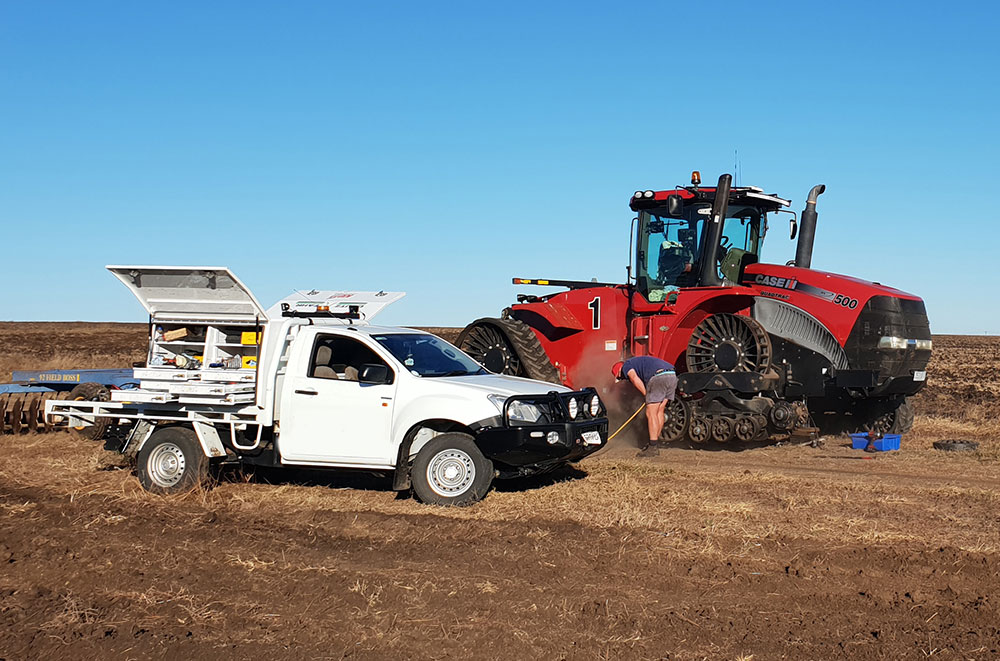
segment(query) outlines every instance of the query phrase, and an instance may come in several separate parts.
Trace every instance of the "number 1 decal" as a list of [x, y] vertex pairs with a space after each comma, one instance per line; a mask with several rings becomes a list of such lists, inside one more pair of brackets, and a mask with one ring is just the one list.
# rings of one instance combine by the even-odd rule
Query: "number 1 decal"
[[588, 303], [587, 307], [593, 311], [592, 324], [592, 328], [596, 330], [600, 328], [600, 297], [596, 297]]

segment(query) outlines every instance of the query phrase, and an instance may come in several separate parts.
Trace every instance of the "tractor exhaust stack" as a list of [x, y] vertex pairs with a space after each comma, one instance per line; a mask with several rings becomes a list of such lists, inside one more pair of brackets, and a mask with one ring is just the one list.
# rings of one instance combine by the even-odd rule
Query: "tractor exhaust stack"
[[825, 192], [825, 185], [820, 184], [813, 187], [809, 192], [804, 210], [801, 215], [795, 261], [795, 266], [803, 268], [810, 268], [817, 220], [816, 202], [819, 195]]
[[704, 250], [700, 273], [700, 286], [720, 286], [722, 282], [719, 276], [716, 256], [715, 252], [719, 246], [727, 212], [732, 179], [731, 174], [722, 174], [719, 179], [709, 222], [705, 230], [704, 239]]

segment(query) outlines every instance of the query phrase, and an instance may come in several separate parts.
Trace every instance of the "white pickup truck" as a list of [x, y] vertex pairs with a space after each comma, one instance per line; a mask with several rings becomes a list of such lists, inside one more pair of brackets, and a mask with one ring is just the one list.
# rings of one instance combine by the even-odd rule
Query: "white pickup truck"
[[109, 437], [104, 447], [136, 457], [138, 478], [145, 489], [163, 494], [189, 490], [205, 480], [213, 461], [275, 466], [391, 470], [394, 490], [410, 489], [422, 503], [467, 505], [485, 497], [494, 479], [536, 474], [586, 457], [606, 444], [608, 427], [604, 405], [592, 388], [574, 392], [559, 385], [490, 373], [454, 346], [433, 335], [412, 329], [368, 325], [370, 319], [402, 293], [370, 292], [298, 291], [266, 311], [232, 272], [223, 267], [111, 266], [107, 268], [135, 294], [149, 314], [150, 344], [145, 366], [134, 369], [139, 388], [111, 391], [110, 401], [46, 401], [46, 416], [79, 427], [110, 417], [130, 432]]

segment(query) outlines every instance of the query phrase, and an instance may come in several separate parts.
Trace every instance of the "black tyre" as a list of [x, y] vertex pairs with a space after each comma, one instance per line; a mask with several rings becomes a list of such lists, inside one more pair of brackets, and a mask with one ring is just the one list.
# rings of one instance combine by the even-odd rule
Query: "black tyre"
[[561, 383], [558, 372], [552, 364], [531, 327], [520, 321], [513, 319], [484, 318], [475, 321], [464, 329], [457, 338], [456, 345], [493, 373], [521, 376], [553, 383]]
[[933, 447], [938, 450], [954, 452], [965, 451], [974, 451], [978, 449], [979, 443], [974, 441], [958, 440], [944, 440], [933, 442]]
[[411, 469], [411, 482], [414, 495], [423, 503], [446, 506], [466, 506], [481, 500], [487, 493], [493, 481], [494, 469], [492, 462], [483, 455], [470, 436], [460, 433], [445, 433], [433, 438], [420, 449]]
[[[91, 382], [86, 382], [78, 385], [70, 392], [66, 399], [72, 401], [110, 401], [110, 390], [102, 384]], [[113, 422], [110, 418], [103, 417], [96, 419], [93, 425], [76, 427], [72, 428], [78, 437], [88, 440], [101, 440], [104, 436]]]
[[145, 490], [159, 494], [171, 494], [187, 492], [203, 484], [208, 476], [209, 462], [193, 430], [182, 427], [167, 427], [154, 432], [140, 450], [137, 459], [137, 474], [141, 485]]
[[890, 425], [888, 433], [901, 434], [911, 431], [914, 423], [915, 414], [912, 404], [909, 399], [904, 399], [892, 414], [892, 421]]
[[903, 434], [908, 432], [912, 429], [914, 421], [914, 411], [909, 399], [904, 398], [876, 408], [868, 417], [857, 431], [873, 431], [882, 434]]

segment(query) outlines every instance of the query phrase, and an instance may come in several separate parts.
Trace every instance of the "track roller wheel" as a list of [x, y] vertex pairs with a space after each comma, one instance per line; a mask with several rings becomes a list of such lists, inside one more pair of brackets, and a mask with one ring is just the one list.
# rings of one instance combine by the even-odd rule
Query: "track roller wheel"
[[533, 330], [526, 323], [513, 319], [485, 318], [474, 321], [461, 332], [456, 342], [458, 346], [490, 371], [499, 374], [527, 377], [559, 384], [561, 380], [557, 371], [550, 361]]
[[760, 430], [757, 424], [754, 416], [745, 415], [738, 418], [734, 426], [734, 434], [736, 439], [742, 442], [749, 442], [755, 439]]
[[766, 415], [760, 414], [754, 414], [752, 417], [758, 430], [762, 431], [767, 429], [768, 423], [768, 419]]
[[695, 327], [688, 344], [686, 359], [689, 372], [764, 372], [770, 367], [772, 347], [768, 334], [758, 322], [747, 316], [724, 313], [719, 313], [707, 317]]
[[728, 442], [733, 436], [734, 430], [734, 423], [732, 419], [724, 416], [720, 416], [712, 420], [711, 425], [711, 439], [720, 443]]
[[695, 443], [703, 443], [708, 440], [710, 433], [710, 429], [709, 420], [704, 416], [699, 414], [695, 414], [690, 417], [688, 428], [688, 438]]
[[682, 439], [687, 429], [690, 412], [689, 407], [685, 401], [679, 398], [675, 398], [666, 406], [664, 427], [661, 433], [660, 439], [665, 442], [674, 442]]

